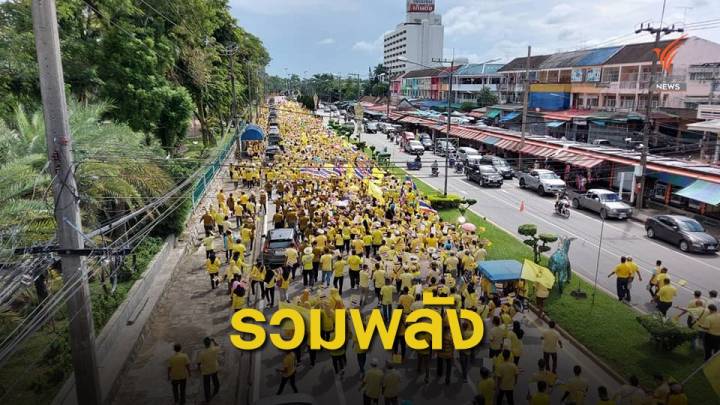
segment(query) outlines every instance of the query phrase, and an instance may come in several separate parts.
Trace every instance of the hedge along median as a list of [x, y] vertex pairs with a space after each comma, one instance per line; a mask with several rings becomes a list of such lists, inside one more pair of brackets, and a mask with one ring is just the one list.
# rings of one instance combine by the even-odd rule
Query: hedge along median
[[[654, 388], [653, 375], [657, 373], [682, 381], [703, 363], [702, 351], [692, 349], [688, 342], [670, 352], [659, 349], [650, 340], [649, 333], [635, 320], [639, 313], [599, 289], [595, 295], [593, 304], [593, 285], [574, 274], [570, 285], [562, 296], [554, 289], [545, 304], [546, 313], [578, 341], [611, 367], [624, 376], [637, 375], [645, 388]], [[485, 230], [480, 236], [491, 241], [487, 258], [491, 260], [512, 259], [520, 261], [533, 258], [533, 251], [513, 234], [504, 230], [468, 209], [464, 216], [466, 220]], [[720, 401], [701, 372], [688, 381], [684, 388], [691, 404], [720, 404]], [[428, 184], [411, 176], [421, 194], [427, 198], [442, 193]], [[455, 223], [460, 214], [457, 209], [438, 209], [439, 214], [444, 220]], [[569, 289], [582, 289], [587, 295], [587, 299], [576, 299], [569, 294]], [[394, 176], [405, 177], [409, 173], [397, 167], [391, 167], [387, 169]], [[545, 265], [548, 257], [543, 257], [542, 261]]]

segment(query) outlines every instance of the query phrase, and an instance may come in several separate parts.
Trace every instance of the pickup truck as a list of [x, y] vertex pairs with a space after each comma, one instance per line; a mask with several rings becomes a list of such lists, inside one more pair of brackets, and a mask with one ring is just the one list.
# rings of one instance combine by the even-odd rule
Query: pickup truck
[[584, 193], [580, 193], [573, 191], [568, 191], [567, 194], [573, 208], [578, 209], [582, 208], [593, 211], [599, 214], [602, 219], [610, 218], [627, 219], [631, 217], [633, 213], [632, 207], [621, 200], [619, 196], [614, 191], [603, 189], [591, 189]]
[[548, 193], [556, 193], [564, 191], [566, 186], [565, 182], [550, 170], [542, 169], [535, 169], [520, 174], [519, 181], [519, 186], [522, 188], [528, 188], [535, 189], [539, 195], [544, 195]]

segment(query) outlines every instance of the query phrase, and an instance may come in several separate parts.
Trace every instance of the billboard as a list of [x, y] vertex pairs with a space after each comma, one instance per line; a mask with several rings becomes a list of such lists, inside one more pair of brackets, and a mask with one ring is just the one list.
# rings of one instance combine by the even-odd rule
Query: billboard
[[407, 12], [434, 12], [434, 0], [407, 0]]
[[586, 76], [585, 81], [590, 82], [600, 82], [601, 71], [600, 67], [592, 67], [594, 68], [590, 68], [586, 69]]

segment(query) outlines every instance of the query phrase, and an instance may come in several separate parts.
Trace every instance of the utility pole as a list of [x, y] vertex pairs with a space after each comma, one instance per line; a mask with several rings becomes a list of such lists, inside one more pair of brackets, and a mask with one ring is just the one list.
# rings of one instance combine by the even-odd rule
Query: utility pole
[[[640, 164], [640, 171], [636, 173], [636, 182], [638, 189], [636, 196], [635, 204], [637, 209], [643, 208], [645, 189], [645, 178], [644, 173], [646, 172], [650, 133], [652, 129], [651, 115], [652, 111], [652, 101], [653, 101], [658, 58], [656, 53], [653, 53], [649, 82], [648, 95], [646, 102], [646, 108]], [[658, 48], [660, 39], [662, 34], [668, 34], [676, 32], [684, 32], [683, 28], [676, 29], [674, 25], [670, 27], [662, 27], [662, 21], [664, 16], [666, 1], [664, 0], [662, 10], [660, 26], [656, 29], [649, 24], [645, 27], [643, 23], [635, 32], [637, 34], [645, 31], [655, 35], [655, 39], [654, 48]]]
[[453, 79], [454, 61], [454, 54], [453, 58], [449, 61], [442, 59], [433, 59], [432, 61], [436, 63], [450, 63], [449, 78], [449, 84], [447, 98], [447, 116], [446, 139], [445, 164], [444, 183], [443, 196], [447, 196], [448, 182], [449, 151], [449, 139], [451, 128], [451, 100]]
[[529, 77], [530, 69], [531, 47], [532, 46], [528, 46], [527, 56], [525, 69], [524, 92], [524, 96], [522, 113], [521, 134], [520, 149], [518, 159], [518, 170], [522, 170], [523, 163], [522, 156], [522, 150], [525, 145], [525, 140], [527, 128], [527, 117], [529, 98], [529, 91], [530, 81]]
[[89, 289], [85, 267], [84, 258], [76, 253], [78, 249], [84, 249], [84, 243], [81, 233], [81, 224], [78, 193], [74, 173], [71, 136], [69, 125], [66, 100], [57, 21], [55, 0], [32, 0], [32, 11], [34, 35], [39, 68], [40, 84], [45, 126], [49, 169], [53, 182], [57, 236], [61, 248], [60, 253], [63, 278], [68, 285], [74, 281], [80, 280], [78, 287], [71, 290], [67, 303], [71, 352], [75, 378], [77, 402], [82, 405], [101, 404], [102, 398], [95, 348], [95, 339]]

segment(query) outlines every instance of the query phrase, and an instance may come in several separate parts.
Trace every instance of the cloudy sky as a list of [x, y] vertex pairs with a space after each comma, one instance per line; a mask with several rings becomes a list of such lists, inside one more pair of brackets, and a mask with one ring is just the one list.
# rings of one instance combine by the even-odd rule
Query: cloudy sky
[[[496, 58], [506, 61], [525, 54], [527, 45], [532, 45], [534, 54], [576, 49], [599, 45], [612, 45], [653, 40], [649, 33], [635, 35], [634, 30], [642, 22], [659, 22], [663, 0], [436, 0], [436, 12], [442, 15], [445, 28], [445, 58], [454, 51], [456, 56], [464, 56], [475, 62]], [[368, 66], [373, 66], [382, 61], [382, 36], [405, 19], [405, 0], [230, 0], [233, 14], [246, 29], [260, 37], [268, 49], [272, 58], [268, 71], [272, 74], [296, 73], [304, 77], [321, 72], [367, 74]], [[720, 0], [667, 0], [664, 25], [688, 23], [688, 34], [720, 42]]]

